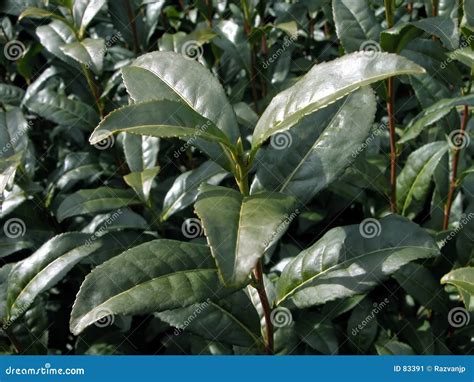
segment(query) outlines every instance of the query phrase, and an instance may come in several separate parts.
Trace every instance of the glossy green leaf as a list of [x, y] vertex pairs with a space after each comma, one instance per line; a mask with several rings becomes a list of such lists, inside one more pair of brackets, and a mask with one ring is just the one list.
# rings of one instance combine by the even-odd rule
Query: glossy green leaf
[[145, 28], [146, 26], [144, 21], [142, 5], [145, 1], [137, 0], [129, 0], [125, 3], [115, 0], [107, 0], [107, 9], [114, 28], [120, 33], [120, 37], [125, 41], [130, 50], [138, 53], [140, 51], [146, 51], [146, 42], [147, 34]]
[[19, 108], [14, 108], [5, 112], [0, 111], [0, 158], [7, 160], [12, 163], [6, 163], [2, 164], [2, 171], [8, 166], [20, 161], [21, 159], [21, 155], [12, 156], [26, 150], [28, 145], [28, 130], [30, 127], [23, 114]]
[[448, 58], [439, 41], [427, 38], [416, 38], [408, 43], [399, 54], [405, 57], [426, 69], [426, 70], [429, 75], [445, 84], [449, 87], [455, 86], [459, 86], [461, 83], [462, 76], [456, 64], [450, 60]]
[[161, 214], [161, 218], [163, 221], [167, 220], [170, 216], [194, 203], [197, 198], [199, 186], [203, 183], [214, 185], [218, 184], [227, 176], [227, 172], [214, 162], [208, 161], [196, 169], [188, 171], [178, 176], [175, 180], [173, 184], [169, 189], [165, 197]]
[[228, 71], [232, 72], [244, 69], [248, 75], [251, 71], [251, 51], [249, 43], [244, 30], [243, 25], [233, 20], [221, 20], [215, 28], [218, 35], [212, 42], [224, 51], [222, 59], [224, 67]]
[[403, 267], [393, 275], [401, 287], [405, 289], [407, 293], [416, 299], [419, 303], [428, 308], [444, 314], [447, 311], [448, 301], [446, 294], [430, 271], [422, 265], [415, 263], [409, 263]]
[[82, 34], [86, 28], [105, 3], [107, 0], [74, 0], [72, 11], [74, 22], [76, 26]]
[[4, 264], [0, 269], [0, 319], [6, 317], [7, 313], [6, 306], [7, 308], [7, 295], [8, 281], [9, 275], [14, 264]]
[[131, 249], [95, 268], [86, 278], [77, 296], [71, 315], [70, 329], [75, 334], [82, 332], [85, 328], [98, 320], [113, 314], [131, 315], [161, 311], [188, 306], [209, 299], [213, 300], [220, 299], [233, 292], [220, 283], [215, 263], [207, 246], [168, 240], [154, 240]]
[[417, 28], [409, 23], [400, 23], [389, 29], [382, 31], [380, 37], [380, 42], [381, 48], [385, 51], [393, 53], [400, 53], [403, 49], [410, 41], [419, 36], [424, 32], [422, 30]]
[[102, 73], [104, 55], [105, 53], [105, 43], [103, 39], [95, 39], [87, 38], [79, 42], [74, 42], [60, 46], [61, 51], [66, 55], [83, 65], [91, 69], [94, 73], [98, 75]]
[[218, 142], [225, 145], [230, 145], [227, 138], [212, 122], [198, 114], [181, 101], [160, 100], [128, 105], [118, 109], [109, 114], [96, 128], [88, 140], [94, 145], [112, 134], [121, 132], [158, 137], [176, 137], [188, 140], [190, 145], [200, 138], [211, 141]]
[[461, 62], [471, 69], [471, 72], [474, 68], [474, 51], [470, 48], [460, 48], [450, 53], [449, 56], [451, 59], [460, 61]]
[[101, 232], [105, 230], [110, 231], [129, 229], [147, 230], [148, 226], [146, 220], [140, 215], [126, 207], [124, 208], [120, 208], [115, 211], [103, 214], [98, 214], [80, 231], [83, 232], [90, 233]]
[[432, 327], [428, 321], [421, 323], [412, 319], [407, 319], [405, 324], [397, 336], [401, 339], [414, 349], [416, 354], [425, 355], [431, 355], [436, 354], [436, 342]]
[[0, 85], [0, 102], [6, 104], [14, 105], [15, 106], [19, 106], [25, 93], [23, 89], [16, 86], [2, 83]]
[[302, 341], [306, 343], [312, 348], [325, 355], [335, 355], [339, 353], [339, 345], [336, 328], [331, 322], [325, 320], [321, 314], [306, 312], [296, 322], [296, 331]]
[[37, 93], [34, 97], [29, 98], [25, 104], [31, 111], [46, 119], [62, 125], [70, 125], [80, 128], [89, 130], [91, 127], [95, 126], [98, 120], [98, 116], [93, 107], [78, 100], [68, 98], [64, 95], [56, 93], [50, 89], [46, 88]]
[[1, 238], [0, 241], [0, 258], [5, 257], [22, 250], [25, 249], [31, 248], [33, 246], [33, 242], [26, 240], [22, 240], [5, 238]]
[[271, 102], [260, 118], [254, 131], [252, 144], [254, 148], [258, 147], [268, 138], [274, 134], [291, 128], [305, 116], [314, 112], [356, 90], [360, 87], [379, 81], [392, 76], [407, 74], [421, 74], [425, 72], [423, 68], [404, 58], [393, 54], [379, 53], [370, 56], [363, 52], [346, 55], [340, 58], [314, 66], [306, 75], [293, 86], [278, 94]]
[[397, 204], [399, 213], [412, 219], [421, 211], [428, 195], [433, 175], [438, 164], [442, 157], [448, 150], [449, 146], [447, 142], [434, 142], [423, 146], [411, 153], [408, 158], [404, 167], [397, 178]]
[[361, 0], [357, 1], [347, 0], [332, 0], [332, 5], [336, 30], [337, 35], [344, 49], [348, 53], [363, 50], [364, 44], [370, 41], [378, 41], [381, 29], [373, 11], [370, 7], [368, 0]]
[[188, 331], [207, 339], [234, 345], [254, 347], [258, 348], [261, 344], [259, 318], [256, 311], [251, 307], [249, 299], [243, 291], [239, 291], [218, 302], [206, 301], [188, 306], [188, 307], [157, 313], [156, 316], [176, 328], [175, 335], [178, 335], [184, 331]]
[[344, 170], [361, 152], [363, 143], [369, 135], [375, 113], [376, 103], [372, 90], [368, 87], [364, 87], [348, 96], [345, 100], [339, 101], [301, 119], [292, 130], [274, 136], [270, 144], [262, 149], [257, 158], [257, 173], [252, 188], [252, 192], [263, 189], [274, 190], [296, 197], [300, 203], [306, 203], [319, 192], [340, 176]]
[[455, 286], [458, 290], [467, 309], [474, 312], [474, 267], [465, 267], [456, 269], [443, 276], [441, 280], [441, 284], [451, 284]]
[[150, 193], [153, 182], [159, 171], [161, 167], [157, 166], [143, 170], [142, 172], [133, 172], [129, 174], [124, 176], [124, 181], [135, 191], [138, 196], [143, 202], [147, 202], [149, 198]]
[[351, 347], [359, 354], [365, 354], [372, 344], [377, 335], [378, 329], [377, 314], [381, 309], [378, 303], [373, 303], [368, 297], [359, 303], [352, 311], [347, 324], [347, 336]]
[[200, 194], [195, 205], [195, 210], [201, 221], [209, 244], [224, 283], [228, 285], [241, 285], [246, 282], [251, 271], [267, 249], [283, 235], [289, 225], [286, 220], [290, 214], [294, 212], [295, 202], [293, 198], [277, 193], [265, 192], [243, 197], [238, 191], [223, 187], [204, 184], [200, 188]]
[[8, 316], [11, 321], [18, 319], [30, 307], [37, 296], [53, 286], [63, 278], [72, 267], [85, 257], [88, 256], [101, 246], [101, 242], [99, 240], [92, 243], [87, 242], [91, 235], [80, 233], [67, 233], [56, 236], [44, 244], [33, 254], [15, 265], [10, 274], [10, 278], [7, 295], [7, 300]]
[[18, 16], [19, 21], [20, 20], [27, 17], [34, 18], [52, 18], [57, 19], [65, 22], [65, 18], [53, 12], [49, 11], [45, 9], [34, 7], [30, 7], [26, 9]]
[[[312, 246], [302, 252], [285, 267], [277, 283], [278, 298], [276, 303], [281, 304], [290, 298], [297, 307], [302, 308], [325, 303], [333, 300], [352, 296], [366, 292], [403, 266], [413, 260], [432, 257], [439, 253], [438, 247], [433, 239], [417, 225], [397, 215], [390, 215], [376, 222], [364, 222], [359, 225], [354, 225], [332, 229]], [[361, 236], [369, 229], [364, 225], [372, 224], [373, 232], [367, 237]]]
[[111, 188], [109, 187], [101, 187], [94, 189], [80, 190], [70, 195], [63, 200], [59, 206], [56, 213], [57, 218], [60, 222], [67, 218], [80, 215], [89, 214], [113, 210], [118, 208], [141, 203], [141, 201], [136, 197], [135, 192], [131, 190]]
[[[240, 134], [234, 112], [221, 85], [213, 75], [199, 63], [172, 52], [153, 52], [140, 57], [131, 64], [122, 70], [124, 82], [130, 97], [136, 102], [142, 102], [151, 100], [162, 99], [173, 101], [180, 101], [185, 103], [188, 107], [212, 122], [217, 128], [221, 130], [231, 143], [235, 144]], [[228, 168], [230, 164], [220, 147], [212, 143], [204, 142], [197, 138], [194, 143], [211, 157]], [[203, 82], [207, 86], [202, 86]]]
[[49, 324], [47, 312], [45, 308], [46, 302], [45, 298], [38, 297], [35, 302], [24, 312], [21, 318], [13, 322], [7, 321], [8, 328], [16, 340], [22, 350], [22, 354], [27, 355], [45, 355], [47, 354], [49, 334]]
[[392, 52], [396, 53], [400, 52], [407, 43], [419, 35], [419, 32], [414, 29], [418, 29], [434, 36], [439, 37], [443, 44], [450, 50], [456, 49], [459, 43], [459, 32], [457, 24], [457, 20], [447, 16], [438, 16], [436, 17], [430, 17], [419, 20], [418, 21], [399, 24], [392, 28], [381, 33], [381, 44], [383, 49]]
[[64, 159], [62, 167], [54, 174], [52, 183], [54, 187], [65, 192], [69, 191], [74, 185], [81, 181], [88, 181], [93, 182], [102, 174], [103, 170], [89, 153], [81, 152], [75, 152], [67, 155]]
[[154, 137], [146, 136], [140, 136], [132, 134], [124, 134], [123, 141], [123, 149], [128, 166], [131, 172], [140, 172], [148, 168], [155, 167], [157, 162], [157, 158], [159, 150], [159, 139]]
[[442, 99], [425, 109], [412, 120], [410, 122], [404, 130], [403, 134], [398, 143], [405, 143], [419, 136], [425, 127], [432, 125], [448, 114], [453, 108], [464, 105], [474, 106], [474, 95], [469, 95], [447, 99]]
[[375, 346], [378, 355], [415, 355], [414, 350], [408, 345], [404, 343], [395, 340], [391, 340], [383, 343], [376, 343]]
[[66, 44], [76, 41], [74, 34], [70, 27], [61, 21], [57, 20], [53, 20], [50, 24], [40, 26], [36, 29], [36, 33], [42, 45], [52, 54], [70, 65], [79, 69], [79, 65], [63, 53], [60, 47]]

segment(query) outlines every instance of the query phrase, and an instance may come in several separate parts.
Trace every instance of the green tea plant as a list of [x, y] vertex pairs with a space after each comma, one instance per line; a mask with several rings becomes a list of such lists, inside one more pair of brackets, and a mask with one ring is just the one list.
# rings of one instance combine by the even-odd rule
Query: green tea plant
[[469, 3], [363, 0], [203, 2], [68, 0], [46, 2], [26, 0], [0, 5], [3, 52], [0, 91], [0, 167], [1, 220], [4, 235], [0, 240], [0, 316], [3, 320], [0, 342], [4, 353], [46, 354], [472, 354], [474, 302], [474, 193], [470, 109], [474, 101], [471, 89], [474, 61], [474, 12]]

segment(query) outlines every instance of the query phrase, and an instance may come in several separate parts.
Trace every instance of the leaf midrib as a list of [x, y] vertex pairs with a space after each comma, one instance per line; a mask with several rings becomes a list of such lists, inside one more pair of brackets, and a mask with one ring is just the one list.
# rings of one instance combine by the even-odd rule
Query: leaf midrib
[[418, 249], [424, 251], [433, 251], [434, 248], [421, 247], [415, 246], [399, 246], [395, 247], [390, 247], [379, 250], [368, 252], [345, 261], [337, 264], [324, 270], [305, 280], [300, 284], [293, 288], [283, 296], [276, 301], [276, 305], [278, 305], [292, 295], [299, 289], [300, 289], [308, 283], [312, 282], [313, 280], [342, 266], [348, 264], [348, 265], [353, 263], [357, 260], [366, 256], [367, 256], [397, 249]]
[[[38, 278], [48, 269], [65, 258], [74, 257], [75, 252], [79, 252], [78, 255], [81, 255], [80, 250], [84, 248], [90, 248], [83, 244], [82, 246], [76, 247], [64, 253], [58, 257], [48, 264], [33, 276], [30, 280], [20, 291], [16, 297], [13, 303], [9, 309], [9, 315], [18, 302], [22, 296], [33, 282]], [[84, 257], [89, 255], [93, 252], [98, 248], [94, 248], [90, 253], [85, 253]], [[66, 267], [71, 264], [67, 263]]]
[[[328, 95], [316, 101], [309, 104], [303, 108], [296, 111], [288, 115], [283, 119], [272, 126], [268, 129], [264, 130], [263, 133], [258, 140], [259, 145], [270, 136], [277, 132], [285, 131], [292, 127], [298, 120], [304, 116], [311, 114], [353, 92], [360, 88], [388, 77], [386, 74], [366, 78], [368, 79], [362, 81], [356, 85], [352, 84], [341, 88], [335, 92]], [[397, 76], [416, 73], [415, 70], [405, 69], [394, 72], [393, 76]], [[296, 118], [296, 121], [285, 128], [280, 129], [280, 126], [298, 114], [302, 114], [300, 118]], [[312, 105], [320, 105], [313, 110], [312, 109]]]
[[438, 159], [442, 159], [437, 157], [439, 156], [437, 155], [444, 154], [444, 150], [447, 150], [447, 147], [442, 147], [437, 151], [436, 151], [434, 155], [429, 158], [422, 167], [421, 169], [416, 176], [409, 189], [406, 195], [406, 197], [403, 204], [402, 213], [405, 216], [407, 210], [412, 200], [413, 200], [412, 195], [414, 191], [413, 191], [419, 179], [424, 173], [427, 167], [431, 164], [433, 160]]
[[295, 168], [287, 177], [282, 185], [280, 189], [280, 192], [284, 192], [283, 191], [289, 184], [292, 178], [306, 161], [306, 160], [314, 150], [318, 143], [319, 143], [324, 132], [334, 121], [336, 118], [340, 113], [343, 107], [347, 102], [349, 98], [347, 98], [335, 114], [331, 119], [331, 120], [323, 130], [319, 136], [313, 144], [309, 149]]
[[[75, 330], [83, 320], [96, 310], [99, 309], [114, 300], [119, 298], [123, 295], [127, 293], [131, 293], [131, 291], [137, 288], [140, 288], [147, 284], [152, 283], [160, 279], [170, 277], [176, 275], [190, 273], [196, 273], [208, 271], [212, 271], [217, 272], [216, 268], [200, 268], [198, 269], [184, 270], [166, 274], [155, 277], [143, 282], [136, 285], [108, 298], [108, 299], [102, 302], [84, 314], [82, 314], [80, 319], [76, 321]], [[101, 318], [97, 318], [98, 321]]]

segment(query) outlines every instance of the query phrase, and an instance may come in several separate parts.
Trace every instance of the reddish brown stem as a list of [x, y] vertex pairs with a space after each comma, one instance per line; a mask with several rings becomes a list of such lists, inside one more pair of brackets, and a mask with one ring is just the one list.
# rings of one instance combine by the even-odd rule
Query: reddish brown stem
[[209, 0], [205, 0], [205, 3], [207, 11], [207, 17], [206, 15], [207, 21], [209, 28], [212, 28], [212, 10], [213, 10], [212, 6], [212, 2]]
[[434, 17], [438, 16], [438, 0], [432, 0], [432, 16]]
[[[450, 213], [457, 185], [457, 175], [460, 153], [462, 148], [455, 146], [454, 148], [452, 160], [452, 170], [450, 180], [450, 184], [446, 203], [445, 204], [444, 209], [443, 230], [447, 230], [449, 226]], [[465, 132], [469, 118], [469, 107], [465, 104], [463, 111], [463, 116], [460, 129], [461, 141], [464, 139]]]
[[396, 197], [397, 187], [397, 174], [396, 167], [397, 163], [396, 140], [395, 128], [394, 113], [394, 79], [390, 77], [387, 81], [387, 92], [388, 98], [387, 103], [388, 123], [390, 139], [390, 184], [391, 188], [390, 197], [390, 208], [391, 212], [396, 213], [397, 211]]
[[264, 283], [262, 267], [260, 260], [254, 269], [253, 273], [257, 291], [261, 302], [264, 315], [265, 323], [265, 353], [272, 356], [274, 345], [273, 332], [274, 328], [271, 319], [271, 309], [269, 301], [265, 290]]
[[131, 28], [133, 37], [134, 47], [134, 52], [139, 54], [140, 48], [139, 44], [137, 28], [135, 18], [136, 20], [136, 16], [132, 7], [130, 0], [125, 0], [125, 3], [127, 14]]

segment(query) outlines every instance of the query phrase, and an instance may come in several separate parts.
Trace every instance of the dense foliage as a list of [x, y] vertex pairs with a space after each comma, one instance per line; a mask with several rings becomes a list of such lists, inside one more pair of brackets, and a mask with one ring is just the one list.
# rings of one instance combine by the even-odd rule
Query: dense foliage
[[1, 198], [0, 277], [0, 348], [3, 353], [47, 354], [473, 354], [474, 329], [474, 177], [471, 109], [474, 104], [474, 2], [450, 0], [255, 0], [231, 1], [107, 0], [3, 0], [0, 6], [0, 194]]

